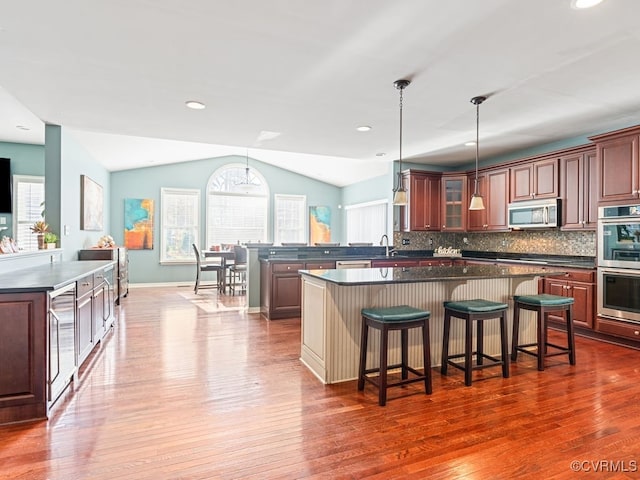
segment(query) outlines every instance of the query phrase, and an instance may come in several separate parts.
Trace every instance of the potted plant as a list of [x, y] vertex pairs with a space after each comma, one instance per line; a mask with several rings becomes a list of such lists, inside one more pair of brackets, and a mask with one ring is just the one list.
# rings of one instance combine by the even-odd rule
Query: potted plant
[[44, 239], [43, 239], [47, 249], [51, 249], [56, 248], [57, 236], [55, 233], [48, 231], [44, 233]]
[[44, 233], [48, 231], [49, 226], [44, 220], [37, 221], [30, 227], [32, 232], [37, 234], [38, 248], [43, 250], [44, 246]]

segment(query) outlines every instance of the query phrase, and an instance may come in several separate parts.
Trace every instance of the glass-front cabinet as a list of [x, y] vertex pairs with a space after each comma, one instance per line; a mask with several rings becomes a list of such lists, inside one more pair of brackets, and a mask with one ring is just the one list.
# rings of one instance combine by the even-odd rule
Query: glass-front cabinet
[[466, 175], [458, 175], [450, 176], [445, 174], [442, 178], [442, 221], [443, 219], [442, 231], [465, 231], [468, 202], [467, 195], [467, 179]]

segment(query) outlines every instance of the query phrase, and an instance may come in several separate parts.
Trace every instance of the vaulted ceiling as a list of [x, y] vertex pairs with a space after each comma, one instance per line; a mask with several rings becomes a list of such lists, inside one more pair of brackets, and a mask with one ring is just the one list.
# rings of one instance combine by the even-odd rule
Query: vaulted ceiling
[[[480, 156], [484, 158], [550, 142], [640, 123], [640, 27], [640, 3], [636, 0], [607, 0], [590, 10], [571, 9], [570, 0], [450, 0], [322, 0], [189, 0], [34, 1], [4, 2], [0, 19], [0, 142], [44, 143], [44, 122], [65, 126], [106, 169], [117, 170], [235, 153], [248, 156], [341, 186], [384, 173], [399, 154], [399, 95], [392, 82], [403, 77], [413, 81], [404, 94], [403, 159], [433, 165], [462, 165], [473, 161], [476, 150], [462, 145], [475, 138], [476, 113], [470, 97], [483, 94], [490, 98], [480, 107]], [[203, 111], [185, 108], [188, 99], [206, 103]], [[355, 131], [361, 124], [373, 127], [367, 132]]]

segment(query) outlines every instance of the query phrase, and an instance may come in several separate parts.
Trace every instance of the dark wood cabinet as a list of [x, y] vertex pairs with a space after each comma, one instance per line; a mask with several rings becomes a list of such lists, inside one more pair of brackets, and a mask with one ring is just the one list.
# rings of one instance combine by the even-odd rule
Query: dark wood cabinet
[[636, 324], [626, 322], [607, 319], [598, 316], [596, 324], [596, 331], [601, 333], [629, 339], [636, 341], [640, 341], [640, 326]]
[[440, 192], [441, 180], [441, 175], [436, 173], [424, 172], [413, 170], [403, 171], [403, 185], [407, 191], [408, 205], [401, 207], [401, 230], [406, 231], [438, 231], [440, 228], [440, 208], [441, 196]]
[[640, 196], [640, 160], [639, 149], [640, 137], [639, 130], [635, 128], [600, 136], [592, 137], [596, 144], [597, 159], [599, 168], [598, 187], [598, 201], [605, 203], [616, 203], [624, 201], [637, 201]]
[[261, 262], [261, 276], [260, 297], [261, 313], [269, 320], [296, 317], [301, 315], [301, 282], [299, 270], [330, 269], [335, 268], [335, 261], [323, 260], [309, 260], [311, 261], [271, 262]]
[[560, 157], [560, 174], [561, 184], [560, 195], [562, 199], [562, 230], [595, 230], [597, 225], [597, 210], [598, 202], [597, 187], [598, 169], [597, 158], [595, 149], [590, 149], [586, 151], [577, 151]]
[[419, 261], [419, 266], [423, 267], [426, 266], [453, 266], [455, 261], [449, 258], [435, 258], [433, 259], [423, 259]]
[[386, 268], [415, 267], [419, 265], [419, 260], [401, 259], [377, 259], [371, 261], [371, 268]]
[[42, 418], [46, 418], [47, 332], [47, 293], [38, 292], [35, 293], [0, 294], [0, 424]]
[[[478, 173], [478, 192], [483, 197], [485, 208], [484, 210], [467, 210], [467, 231], [504, 231], [508, 230], [508, 221], [507, 206], [509, 202], [509, 169], [505, 168], [484, 171]], [[468, 175], [468, 199], [475, 191], [475, 172]]]
[[[565, 275], [557, 277], [545, 277], [543, 281], [543, 291], [550, 294], [574, 298], [573, 313], [573, 323], [578, 326], [590, 329], [594, 328], [595, 306], [595, 272], [590, 270], [569, 270]], [[549, 314], [549, 319], [553, 322], [564, 322], [563, 318]]]
[[128, 277], [128, 250], [124, 247], [114, 247], [112, 248], [96, 248], [80, 250], [78, 256], [78, 260], [112, 260], [116, 261], [116, 267], [113, 288], [115, 302], [118, 306], [122, 298], [127, 296], [129, 284]]
[[554, 198], [559, 196], [559, 176], [558, 157], [555, 156], [517, 165], [510, 168], [510, 201], [512, 202], [544, 198]]
[[467, 186], [467, 176], [458, 174], [454, 175], [445, 174], [442, 178], [441, 189], [441, 216], [442, 224], [441, 231], [465, 231], [468, 207]]

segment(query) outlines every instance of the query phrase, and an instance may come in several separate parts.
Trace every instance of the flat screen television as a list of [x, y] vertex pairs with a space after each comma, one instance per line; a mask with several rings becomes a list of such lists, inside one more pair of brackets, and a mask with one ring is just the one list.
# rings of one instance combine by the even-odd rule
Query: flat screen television
[[12, 186], [11, 180], [10, 159], [6, 158], [0, 158], [0, 214], [12, 212], [12, 196], [11, 192]]

